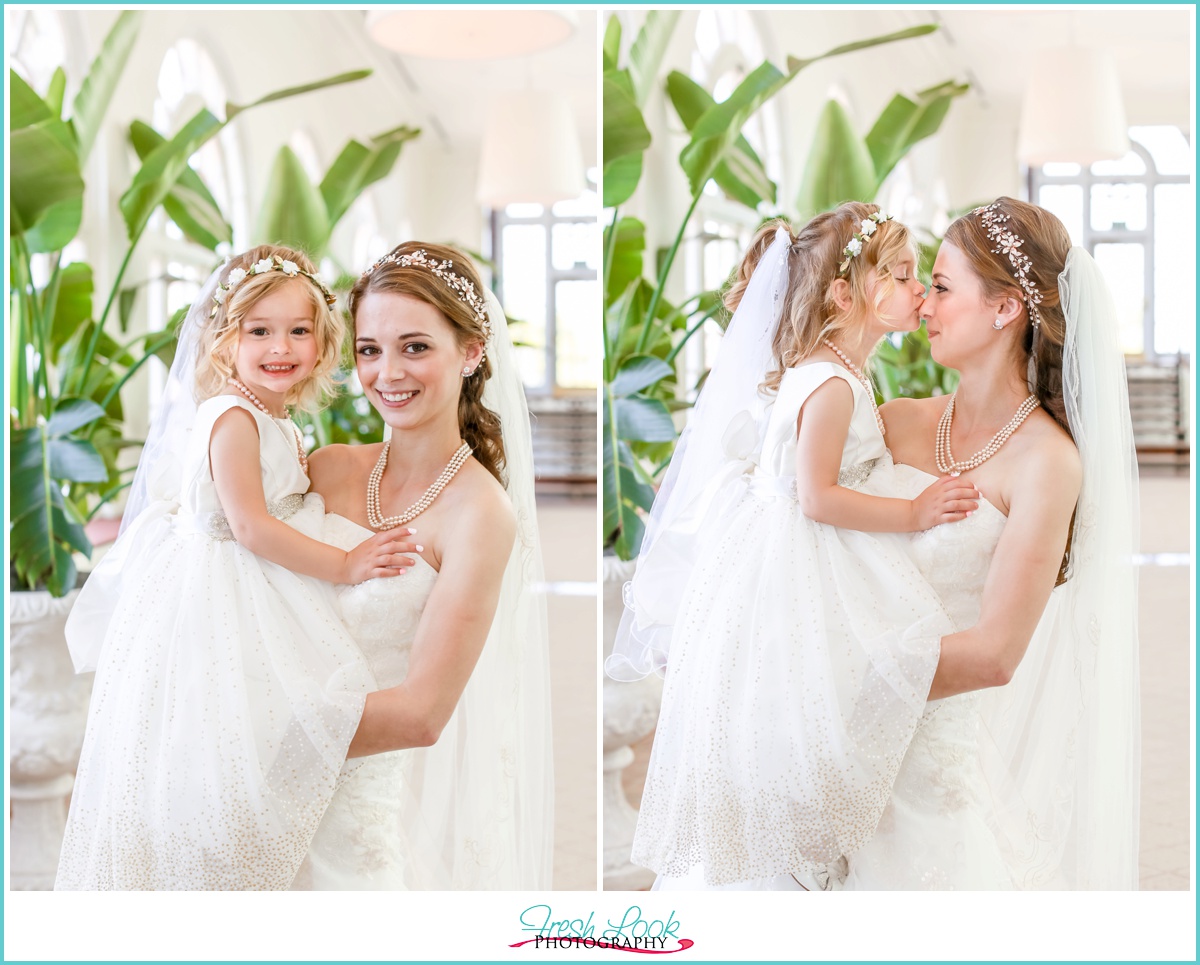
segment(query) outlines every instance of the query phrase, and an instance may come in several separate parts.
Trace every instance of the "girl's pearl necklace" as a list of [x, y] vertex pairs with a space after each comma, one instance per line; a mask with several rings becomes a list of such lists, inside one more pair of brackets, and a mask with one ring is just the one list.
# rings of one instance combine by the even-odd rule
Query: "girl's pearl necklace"
[[951, 395], [937, 426], [935, 449], [936, 464], [939, 472], [954, 475], [976, 468], [993, 456], [1039, 405], [1036, 395], [1031, 395], [1023, 401], [1012, 418], [985, 446], [969, 459], [960, 462], [955, 461], [951, 451], [950, 438], [956, 397], [956, 393]]
[[[274, 420], [276, 418], [266, 405], [262, 403], [248, 387], [236, 377], [231, 377], [228, 382], [239, 390], [251, 403]], [[293, 435], [295, 439], [298, 457], [301, 469], [307, 477], [309, 473], [308, 460], [298, 431], [293, 423]]]
[[404, 525], [425, 511], [434, 501], [470, 456], [471, 448], [466, 442], [462, 443], [435, 481], [416, 502], [400, 515], [382, 517], [379, 491], [381, 480], [387, 464], [391, 440], [386, 440], [383, 445], [379, 458], [368, 479], [367, 492], [367, 506], [368, 522], [373, 529], [380, 531]]
[[846, 367], [857, 379], [863, 386], [866, 391], [872, 407], [881, 435], [886, 435], [886, 428], [879, 411], [875, 398], [874, 386], [861, 370], [829, 339], [824, 339], [824, 344], [838, 356]]

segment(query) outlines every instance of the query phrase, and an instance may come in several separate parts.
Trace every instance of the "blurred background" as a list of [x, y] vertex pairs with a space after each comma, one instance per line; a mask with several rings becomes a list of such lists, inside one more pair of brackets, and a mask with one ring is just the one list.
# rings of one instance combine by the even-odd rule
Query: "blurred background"
[[[1142, 484], [1140, 579], [1143, 713], [1142, 886], [1148, 890], [1190, 888], [1189, 574], [1191, 561], [1191, 361], [1195, 323], [1195, 219], [1191, 103], [1193, 14], [1191, 10], [756, 10], [711, 8], [697, 11], [622, 11], [604, 14], [605, 419], [604, 476], [604, 622], [607, 647], [621, 615], [620, 586], [630, 577], [647, 510], [690, 406], [720, 346], [725, 317], [717, 296], [757, 226], [770, 215], [785, 214], [797, 224], [845, 199], [875, 201], [918, 231], [924, 282], [942, 235], [952, 219], [1002, 195], [1033, 201], [1053, 211], [1103, 268], [1119, 307]], [[647, 888], [654, 876], [629, 864], [628, 853], [662, 686], [654, 678], [635, 684], [604, 681], [604, 887]], [[881, 398], [952, 392], [956, 377], [932, 362], [923, 332], [883, 342], [873, 366]]]
[[[595, 888], [596, 398], [600, 244], [596, 123], [597, 15], [588, 11], [210, 9], [119, 11], [8, 8], [4, 16], [11, 102], [10, 139], [12, 527], [11, 712], [12, 888], [49, 887], [83, 727], [89, 679], [72, 676], [60, 633], [79, 573], [114, 535], [125, 492], [173, 350], [172, 331], [206, 277], [226, 255], [267, 240], [304, 248], [344, 293], [363, 269], [402, 240], [455, 244], [475, 256], [510, 317], [534, 420], [535, 458], [550, 619], [557, 777], [555, 888]], [[310, 445], [380, 439], [381, 423], [350, 381], [336, 404], [304, 423]]]

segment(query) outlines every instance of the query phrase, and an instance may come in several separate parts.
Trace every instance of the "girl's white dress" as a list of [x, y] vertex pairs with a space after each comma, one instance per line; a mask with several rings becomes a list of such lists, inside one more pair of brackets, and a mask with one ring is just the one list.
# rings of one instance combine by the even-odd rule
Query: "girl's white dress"
[[158, 501], [141, 514], [88, 580], [71, 614], [66, 633], [78, 666], [95, 661], [96, 677], [57, 878], [57, 889], [288, 889], [331, 798], [368, 692], [377, 688], [363, 655], [340, 621], [332, 585], [264, 560], [235, 542], [216, 492], [207, 455], [215, 419], [234, 406], [248, 410], [257, 422], [264, 493], [269, 513], [315, 539], [322, 535], [323, 512], [301, 505], [309, 482], [298, 464], [295, 426], [288, 420], [274, 420], [243, 399], [223, 396], [201, 403], [184, 452], [177, 501]]
[[[785, 372], [777, 394], [757, 419], [746, 412], [725, 435], [726, 468], [711, 484], [716, 493], [699, 528], [704, 535], [672, 638], [662, 703], [633, 849], [633, 861], [659, 872], [661, 887], [788, 881], [792, 872], [815, 872], [868, 845], [884, 812], [902, 759], [921, 718], [939, 654], [940, 638], [952, 628], [948, 615], [905, 551], [903, 534], [868, 534], [817, 523], [804, 516], [795, 497], [797, 418], [810, 394], [829, 379], [843, 378], [855, 395], [853, 415], [841, 462], [840, 485], [860, 489], [886, 450], [866, 389], [839, 364], [812, 361]], [[637, 600], [639, 619], [654, 620], [652, 587]], [[670, 536], [664, 535], [650, 552], [671, 553]]]

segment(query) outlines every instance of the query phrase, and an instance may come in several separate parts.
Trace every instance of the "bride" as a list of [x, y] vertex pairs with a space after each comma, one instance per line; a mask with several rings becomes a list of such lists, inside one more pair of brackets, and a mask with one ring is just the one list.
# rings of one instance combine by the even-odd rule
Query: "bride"
[[[925, 307], [934, 358], [961, 371], [960, 390], [948, 399], [898, 400], [884, 407], [888, 444], [897, 464], [881, 458], [862, 489], [875, 495], [912, 498], [939, 475], [961, 474], [982, 493], [981, 506], [966, 519], [913, 534], [910, 553], [922, 577], [938, 593], [956, 632], [943, 636], [928, 703], [910, 742], [874, 836], [846, 856], [848, 866], [815, 877], [816, 887], [857, 889], [1137, 888], [1138, 770], [1137, 643], [1132, 554], [1135, 543], [1136, 468], [1115, 311], [1097, 266], [1049, 211], [1003, 197], [952, 224], [938, 257]], [[688, 474], [736, 424], [740, 406], [707, 406], [688, 431], [653, 510], [642, 555], [672, 525], [719, 527], [719, 521], [690, 519], [685, 509], [710, 473]], [[742, 397], [763, 379], [754, 346], [769, 344], [780, 319], [782, 280], [755, 303], [743, 302], [730, 326], [743, 349], [720, 355], [708, 384], [743, 383]], [[638, 611], [629, 610], [614, 651], [647, 669], [664, 638], [637, 637]], [[742, 890], [801, 888], [815, 879], [794, 874], [717, 886]], [[764, 842], [743, 840], [746, 828], [729, 823], [722, 828], [726, 848], [748, 853]], [[655, 888], [705, 888], [703, 868], [678, 879], [660, 876]], [[774, 279], [787, 269], [764, 260], [756, 271]], [[779, 728], [763, 720], [763, 745]], [[754, 693], [739, 692], [728, 699], [753, 701]], [[640, 600], [636, 575], [630, 601]], [[679, 561], [684, 581], [691, 561]]]
[[400, 245], [361, 275], [350, 296], [354, 358], [363, 392], [388, 425], [389, 439], [373, 446], [326, 446], [311, 457], [313, 502], [325, 509], [325, 541], [349, 549], [374, 532], [409, 525], [416, 531], [415, 565], [402, 575], [337, 588], [343, 619], [383, 690], [369, 695], [348, 763], [292, 888], [297, 889], [537, 889], [550, 887], [552, 791], [545, 617], [532, 585], [542, 577], [536, 526], [528, 414], [503, 312], [464, 254], [443, 246], [411, 242]]

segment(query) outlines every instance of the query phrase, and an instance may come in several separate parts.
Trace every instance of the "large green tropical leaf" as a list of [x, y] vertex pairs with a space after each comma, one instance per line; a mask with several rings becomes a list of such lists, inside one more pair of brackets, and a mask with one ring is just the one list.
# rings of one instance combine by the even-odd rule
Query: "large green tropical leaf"
[[735, 144], [742, 128], [750, 116], [805, 68], [821, 60], [888, 43], [928, 34], [936, 30], [936, 25], [928, 24], [839, 46], [810, 58], [787, 57], [787, 74], [765, 61], [742, 81], [727, 100], [715, 105], [698, 120], [692, 132], [692, 139], [680, 155], [680, 162], [688, 177], [693, 196], [701, 190]]
[[846, 111], [838, 101], [829, 100], [818, 118], [796, 203], [799, 218], [805, 220], [820, 212], [829, 210], [846, 200], [869, 202], [874, 199], [878, 183], [870, 155], [863, 140], [854, 130]]
[[602, 47], [602, 70], [606, 72], [617, 68], [622, 31], [620, 22], [616, 14], [611, 14], [606, 24]]
[[355, 140], [348, 142], [321, 181], [320, 190], [331, 226], [336, 225], [348, 209], [367, 187], [385, 178], [391, 171], [404, 144], [420, 135], [420, 128], [402, 126], [374, 136], [366, 146]]
[[[189, 240], [214, 251], [221, 242], [232, 242], [232, 228], [224, 217], [214, 197], [195, 170], [187, 165], [163, 201], [164, 210]], [[143, 122], [135, 121], [129, 128], [130, 141], [141, 161], [167, 141], [161, 134]]]
[[[610, 247], [611, 254], [606, 305], [611, 305], [629, 286], [633, 280], [641, 278], [643, 272], [645, 243], [645, 225], [639, 220], [632, 217], [622, 217], [615, 226], [616, 236]], [[613, 230], [611, 226], [606, 229], [606, 235]]]
[[58, 115], [54, 113], [48, 105], [16, 71], [10, 68], [9, 75], [10, 118], [9, 125], [9, 133], [47, 121], [58, 119]]
[[121, 12], [102, 44], [73, 102], [71, 122], [76, 137], [81, 163], [87, 159], [97, 136], [115, 89], [132, 51], [138, 32], [142, 15], [139, 11], [126, 10]]
[[177, 182], [188, 169], [188, 161], [195, 152], [220, 131], [225, 124], [206, 109], [201, 109], [169, 140], [164, 141], [152, 150], [144, 159], [130, 186], [119, 200], [119, 206], [124, 218], [129, 239], [134, 242], [139, 238], [154, 210], [164, 203]]
[[875, 170], [877, 182], [881, 184], [899, 161], [916, 143], [936, 133], [950, 108], [953, 99], [966, 93], [970, 85], [948, 81], [918, 93], [913, 100], [897, 93], [879, 117], [865, 139]]
[[84, 187], [74, 136], [69, 125], [57, 117], [15, 71], [10, 70], [9, 178], [10, 234], [23, 233], [31, 229], [52, 209], [59, 208], [56, 218], [61, 220], [61, 211], [82, 198]]
[[605, 207], [615, 207], [621, 205], [632, 196], [640, 180], [643, 168], [643, 152], [635, 152], [614, 160], [604, 168], [603, 179], [603, 203]]
[[84, 262], [74, 262], [61, 269], [57, 296], [55, 300], [49, 347], [50, 361], [59, 362], [59, 351], [78, 330], [92, 318], [94, 283], [91, 266]]
[[610, 390], [615, 397], [629, 396], [642, 390], [661, 380], [674, 375], [674, 369], [660, 358], [648, 355], [634, 355], [623, 360], [610, 386]]
[[630, 49], [628, 68], [634, 91], [634, 98], [639, 109], [644, 108], [649, 95], [654, 88], [663, 57], [680, 14], [679, 10], [651, 10], [646, 13], [646, 17]]
[[298, 157], [291, 148], [285, 145], [277, 153], [267, 184], [267, 192], [260, 210], [258, 223], [255, 230], [255, 240], [260, 243], [279, 243], [305, 251], [312, 257], [319, 257], [329, 239], [331, 227], [321, 192], [311, 182]]
[[35, 224], [24, 232], [26, 246], [31, 254], [45, 253], [59, 251], [66, 247], [76, 236], [82, 223], [83, 199], [81, 194], [53, 204], [44, 210]]
[[628, 71], [607, 71], [603, 79], [603, 140], [603, 160], [606, 167], [614, 161], [630, 154], [644, 151], [651, 142], [651, 136], [636, 102]]
[[[776, 202], [776, 186], [767, 175], [763, 164], [746, 138], [739, 134], [727, 159], [716, 168], [712, 177], [728, 197], [755, 209], [763, 201]], [[701, 116], [716, 104], [707, 91], [688, 76], [678, 71], [672, 71], [667, 77], [667, 92], [677, 113], [687, 130], [691, 131]]]

